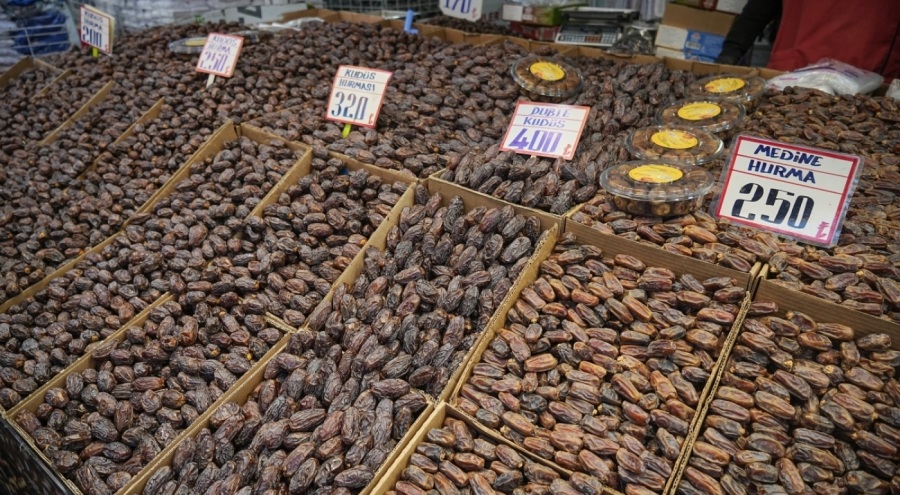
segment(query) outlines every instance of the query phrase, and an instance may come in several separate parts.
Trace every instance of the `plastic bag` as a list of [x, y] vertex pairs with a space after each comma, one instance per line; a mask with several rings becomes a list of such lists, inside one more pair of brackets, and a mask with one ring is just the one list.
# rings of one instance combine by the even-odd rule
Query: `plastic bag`
[[890, 85], [886, 93], [886, 96], [900, 101], [900, 79], [895, 79]]
[[883, 78], [878, 74], [860, 69], [837, 60], [825, 58], [814, 64], [770, 79], [768, 83], [769, 87], [781, 90], [789, 86], [798, 86], [816, 89], [831, 94], [847, 94], [868, 93], [873, 91], [881, 85]]

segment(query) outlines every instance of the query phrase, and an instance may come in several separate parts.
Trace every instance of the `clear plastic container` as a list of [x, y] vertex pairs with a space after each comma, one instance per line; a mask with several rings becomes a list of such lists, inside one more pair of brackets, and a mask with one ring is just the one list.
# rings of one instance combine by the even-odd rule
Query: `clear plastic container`
[[634, 159], [653, 160], [663, 160], [674, 161], [691, 165], [703, 165], [714, 161], [722, 155], [724, 147], [722, 140], [713, 134], [700, 129], [685, 127], [663, 126], [651, 126], [633, 130], [629, 135], [625, 145]]
[[[195, 37], [191, 38], [187, 38], [175, 41], [169, 44], [168, 47], [171, 51], [177, 54], [200, 54], [206, 42], [207, 37]], [[246, 30], [228, 34], [236, 36], [240, 36], [244, 38], [244, 46], [257, 43], [264, 38], [271, 37], [273, 33], [257, 30]]]
[[205, 37], [196, 37], [192, 38], [186, 38], [172, 42], [167, 46], [171, 51], [177, 54], [200, 54], [206, 42], [207, 38]]
[[701, 207], [706, 196], [710, 191], [714, 183], [712, 175], [706, 170], [700, 167], [670, 161], [654, 160], [638, 160], [618, 164], [605, 170], [600, 177], [600, 185], [611, 194], [614, 204], [621, 210], [635, 215], [667, 217], [688, 214]]
[[766, 82], [762, 77], [731, 74], [720, 74], [701, 79], [691, 84], [686, 92], [692, 97], [723, 98], [737, 101], [748, 108], [753, 108], [766, 90]]
[[583, 87], [583, 79], [578, 69], [564, 62], [548, 57], [531, 55], [518, 60], [511, 68], [512, 77], [521, 87], [530, 92], [543, 96], [564, 98], [576, 93]]
[[666, 126], [679, 126], [700, 129], [717, 135], [724, 140], [733, 136], [746, 114], [744, 107], [736, 101], [718, 98], [690, 98], [678, 101], [659, 110], [657, 118], [659, 124]]

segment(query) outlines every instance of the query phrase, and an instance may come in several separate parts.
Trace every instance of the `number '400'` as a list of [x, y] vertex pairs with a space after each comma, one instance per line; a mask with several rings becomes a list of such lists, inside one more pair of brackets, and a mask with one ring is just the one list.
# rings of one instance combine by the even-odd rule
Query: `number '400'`
[[766, 214], [760, 216], [760, 220], [773, 224], [781, 225], [787, 218], [787, 223], [791, 228], [802, 229], [806, 226], [814, 208], [814, 200], [808, 196], [800, 195], [787, 191], [771, 188], [766, 195], [763, 186], [755, 183], [747, 183], [738, 191], [744, 195], [749, 195], [750, 199], [736, 199], [732, 207], [732, 216], [752, 221], [757, 217], [755, 213], [741, 214], [746, 203], [756, 203], [766, 196], [765, 204], [769, 206], [778, 206], [777, 213], [773, 216]]
[[355, 94], [345, 95], [341, 90], [333, 94], [336, 100], [336, 104], [331, 110], [332, 117], [341, 117], [358, 121], [362, 121], [365, 118], [368, 101], [368, 97], [359, 97]]

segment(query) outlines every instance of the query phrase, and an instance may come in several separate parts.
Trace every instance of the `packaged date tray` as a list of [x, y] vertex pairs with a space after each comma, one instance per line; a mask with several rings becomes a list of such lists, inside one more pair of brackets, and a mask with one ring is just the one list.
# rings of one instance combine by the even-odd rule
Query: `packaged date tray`
[[640, 160], [622, 163], [609, 168], [600, 175], [600, 186], [611, 194], [615, 206], [623, 211], [637, 215], [666, 217], [688, 214], [699, 208], [714, 184], [711, 174], [703, 168], [669, 161], [653, 160]]
[[724, 147], [722, 140], [713, 134], [700, 129], [662, 125], [645, 127], [636, 129], [629, 134], [626, 143], [626, 147], [634, 159], [653, 160], [669, 160], [692, 165], [701, 165], [713, 162], [722, 155]]
[[583, 85], [583, 79], [579, 71], [574, 67], [564, 62], [552, 58], [539, 56], [528, 56], [519, 60], [512, 66], [511, 71], [514, 81], [527, 91], [540, 95], [551, 97], [567, 97], [579, 91]]
[[722, 98], [736, 101], [750, 108], [755, 107], [756, 103], [766, 90], [766, 80], [757, 76], [746, 76], [734, 74], [720, 74], [701, 79], [694, 82], [688, 87], [687, 92], [691, 97]]
[[745, 109], [739, 102], [718, 98], [687, 98], [673, 103], [660, 109], [657, 118], [659, 124], [665, 126], [677, 126], [695, 128], [717, 135], [724, 140], [731, 137], [745, 117]]

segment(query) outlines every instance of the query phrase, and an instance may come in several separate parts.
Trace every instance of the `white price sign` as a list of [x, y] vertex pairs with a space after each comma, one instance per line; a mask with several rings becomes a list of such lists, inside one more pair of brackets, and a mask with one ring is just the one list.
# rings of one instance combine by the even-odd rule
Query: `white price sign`
[[730, 161], [722, 176], [722, 189], [719, 200], [712, 208], [712, 215], [728, 219], [735, 223], [770, 231], [816, 245], [833, 246], [838, 240], [846, 210], [855, 189], [862, 166], [860, 157], [740, 135], [735, 141]]
[[528, 102], [520, 102], [517, 105], [512, 119], [501, 145], [501, 151], [511, 151], [522, 154], [569, 160], [573, 158], [591, 107]]
[[374, 128], [376, 124], [388, 85], [393, 73], [389, 71], [351, 66], [340, 66], [333, 83], [326, 112], [326, 120], [365, 127]]
[[206, 42], [200, 55], [196, 67], [196, 72], [206, 73], [214, 76], [227, 77], [232, 77], [243, 45], [244, 38], [239, 36], [215, 33], [210, 33], [207, 38]]
[[80, 10], [80, 40], [83, 45], [91, 46], [108, 55], [112, 55], [114, 19], [110, 16], [103, 12], [89, 6], [82, 6]]
[[482, 17], [483, 7], [483, 0], [440, 0], [440, 9], [443, 14], [450, 17], [458, 18], [473, 21], [477, 21]]

